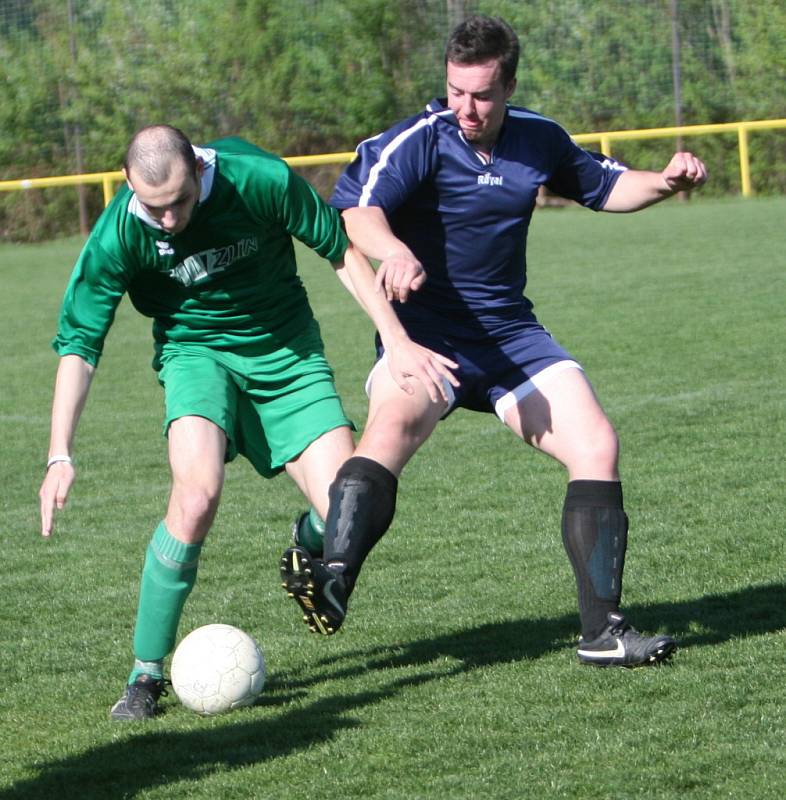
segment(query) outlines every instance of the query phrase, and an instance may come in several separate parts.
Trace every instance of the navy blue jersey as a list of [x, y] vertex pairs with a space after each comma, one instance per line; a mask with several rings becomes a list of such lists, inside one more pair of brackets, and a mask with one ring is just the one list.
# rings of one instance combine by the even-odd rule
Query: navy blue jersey
[[474, 338], [480, 331], [497, 333], [509, 323], [529, 315], [532, 304], [524, 295], [526, 280], [526, 242], [528, 228], [540, 186], [595, 210], [602, 209], [623, 168], [612, 160], [602, 161], [574, 143], [566, 131], [555, 122], [526, 109], [509, 106], [489, 163], [479, 155], [465, 139], [454, 115], [443, 100], [434, 100], [422, 112], [359, 144], [356, 157], [339, 180], [330, 203], [341, 209], [374, 205], [383, 208], [395, 235], [407, 244], [424, 267], [429, 279], [419, 291], [411, 293], [407, 304], [395, 304], [403, 322], [422, 318], [424, 311], [441, 316], [441, 328], [446, 335]]

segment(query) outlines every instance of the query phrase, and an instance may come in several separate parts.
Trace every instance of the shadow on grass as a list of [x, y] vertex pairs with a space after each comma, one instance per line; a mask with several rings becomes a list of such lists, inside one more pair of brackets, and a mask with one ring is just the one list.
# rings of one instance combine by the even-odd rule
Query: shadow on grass
[[[0, 791], [0, 800], [38, 800], [42, 798], [127, 798], [155, 787], [180, 781], [197, 781], [217, 771], [238, 769], [308, 749], [360, 724], [351, 711], [374, 705], [412, 687], [490, 665], [537, 658], [575, 645], [576, 616], [564, 615], [556, 618], [524, 619], [489, 624], [443, 636], [403, 643], [393, 648], [356, 649], [321, 660], [316, 666], [328, 668], [324, 673], [300, 682], [280, 678], [270, 683], [293, 692], [283, 697], [267, 696], [260, 705], [284, 708], [291, 699], [303, 697], [305, 686], [391, 668], [430, 667], [416, 675], [400, 677], [378, 691], [336, 695], [262, 719], [243, 721], [240, 715], [221, 727], [186, 732], [156, 730], [155, 723], [133, 728], [124, 727], [117, 740], [76, 755], [43, 765], [39, 776]], [[678, 637], [682, 647], [717, 644], [734, 638], [771, 633], [786, 628], [786, 584], [769, 584], [679, 603], [664, 603], [629, 607], [625, 610], [643, 631], [667, 630]], [[337, 665], [342, 659], [356, 662], [344, 669]], [[455, 659], [446, 668], [445, 657]]]
[[[113, 724], [118, 733], [116, 740], [70, 757], [56, 760], [42, 766], [40, 775], [0, 791], [1, 800], [68, 800], [72, 798], [96, 800], [130, 798], [158, 787], [184, 781], [198, 781], [215, 772], [240, 769], [304, 750], [330, 740], [341, 731], [356, 728], [360, 723], [350, 715], [354, 709], [370, 706], [387, 699], [403, 689], [436, 680], [437, 673], [428, 672], [398, 679], [382, 690], [349, 695], [339, 694], [267, 718], [242, 721], [245, 712], [236, 713], [227, 724], [207, 730], [178, 731], [160, 730], [156, 722]], [[287, 776], [282, 774], [282, 796], [286, 795]], [[189, 786], [185, 785], [181, 796], [190, 796]]]
[[[461, 662], [465, 670], [514, 661], [539, 658], [555, 651], [574, 648], [577, 644], [578, 614], [550, 618], [520, 619], [488, 624], [437, 637], [418, 640], [395, 646], [343, 652], [324, 660], [319, 664], [336, 666], [337, 660], [367, 658], [366, 664], [332, 672], [332, 677], [342, 678], [361, 674], [370, 669], [412, 666], [430, 663], [438, 659], [452, 658]], [[710, 595], [680, 603], [668, 602], [645, 605], [624, 606], [623, 610], [637, 628], [645, 633], [666, 632], [676, 637], [681, 649], [722, 643], [731, 639], [767, 634], [786, 629], [786, 584], [776, 583], [750, 587], [734, 592]], [[289, 688], [296, 688], [298, 681], [287, 681]], [[307, 686], [314, 681], [304, 680], [298, 685]]]
[[695, 646], [717, 644], [731, 639], [768, 634], [786, 629], [786, 583], [772, 583], [752, 586], [733, 592], [708, 595], [680, 603], [662, 603], [630, 608], [631, 617], [642, 630], [666, 630], [677, 637], [682, 648]]

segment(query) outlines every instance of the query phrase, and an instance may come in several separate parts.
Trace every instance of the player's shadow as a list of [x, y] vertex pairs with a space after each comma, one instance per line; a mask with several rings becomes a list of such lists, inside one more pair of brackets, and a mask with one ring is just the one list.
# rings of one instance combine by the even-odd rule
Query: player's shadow
[[[361, 724], [352, 712], [395, 697], [400, 691], [490, 665], [535, 659], [562, 649], [573, 659], [577, 621], [575, 615], [496, 622], [436, 637], [392, 644], [389, 648], [378, 647], [335, 653], [315, 664], [307, 679], [273, 678], [262, 705], [276, 711], [258, 720], [259, 711], [239, 712], [224, 724], [184, 732], [162, 729], [157, 722], [117, 729], [120, 734], [115, 741], [41, 766], [39, 775], [0, 791], [0, 800], [39, 800], [43, 798], [106, 798], [131, 797], [164, 784], [200, 779], [217, 770], [239, 769], [313, 747]], [[715, 645], [733, 638], [771, 633], [786, 628], [786, 584], [778, 583], [752, 587], [725, 594], [709, 595], [685, 602], [630, 606], [626, 610], [642, 630], [668, 630], [678, 638], [683, 648]], [[337, 694], [292, 708], [287, 706], [294, 695], [302, 699], [310, 685], [398, 667], [409, 668], [406, 674], [389, 681], [380, 690], [350, 694]], [[255, 715], [249, 722], [243, 714]]]
[[[0, 800], [40, 800], [44, 798], [106, 800], [129, 798], [165, 785], [171, 789], [177, 782], [199, 780], [217, 771], [240, 769], [308, 749], [332, 739], [342, 731], [356, 728], [360, 723], [352, 715], [353, 710], [374, 705], [405, 689], [446, 676], [443, 669], [438, 676], [431, 672], [395, 679], [385, 689], [354, 694], [339, 694], [259, 719], [244, 721], [254, 710], [234, 712], [221, 727], [205, 725], [205, 729], [186, 731], [162, 730], [163, 720], [140, 723], [112, 723], [118, 733], [112, 741], [73, 756], [43, 764], [37, 777], [15, 783], [8, 789], [0, 790]], [[286, 797], [287, 777], [282, 775], [281, 794]]]
[[[332, 665], [336, 679], [362, 675], [366, 670], [417, 666], [448, 658], [460, 663], [464, 671], [494, 664], [539, 658], [553, 652], [565, 650], [574, 660], [578, 621], [576, 614], [549, 618], [528, 618], [487, 624], [437, 637], [421, 639], [395, 646], [352, 651], [332, 655], [321, 664]], [[637, 628], [644, 632], [665, 631], [676, 637], [681, 649], [717, 644], [736, 638], [760, 635], [786, 629], [786, 584], [775, 583], [749, 587], [735, 592], [708, 595], [678, 603], [671, 602], [627, 606], [623, 609]], [[311, 677], [286, 682], [290, 688], [305, 687], [313, 682]], [[352, 663], [345, 668], [336, 665], [343, 659]]]

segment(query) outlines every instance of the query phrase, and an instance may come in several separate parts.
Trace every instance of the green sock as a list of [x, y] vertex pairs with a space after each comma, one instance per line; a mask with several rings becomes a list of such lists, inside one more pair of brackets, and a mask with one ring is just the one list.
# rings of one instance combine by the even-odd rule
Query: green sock
[[315, 543], [324, 541], [325, 523], [321, 518], [313, 507], [310, 507], [308, 517], [308, 521], [311, 527]]
[[139, 600], [133, 644], [136, 661], [129, 679], [130, 683], [140, 674], [147, 671], [147, 665], [163, 664], [163, 660], [173, 649], [177, 630], [184, 604], [196, 581], [198, 562], [202, 544], [186, 544], [172, 537], [162, 521], [156, 529], [148, 546], [141, 581]]
[[312, 556], [321, 557], [323, 552], [325, 524], [312, 506], [307, 514], [303, 513], [297, 521], [297, 527], [296, 542], [305, 548]]

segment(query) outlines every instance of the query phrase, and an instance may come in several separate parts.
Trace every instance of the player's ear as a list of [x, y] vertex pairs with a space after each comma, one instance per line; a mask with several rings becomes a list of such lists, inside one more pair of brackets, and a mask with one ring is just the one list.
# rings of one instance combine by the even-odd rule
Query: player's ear
[[201, 157], [196, 157], [196, 175], [199, 179], [202, 177], [205, 168], [204, 161]]
[[125, 167], [122, 167], [121, 171], [129, 189], [134, 192], [134, 188], [131, 182], [128, 173]]
[[507, 101], [511, 97], [514, 92], [517, 85], [517, 80], [514, 76], [511, 80], [506, 88], [505, 93], [505, 98]]

